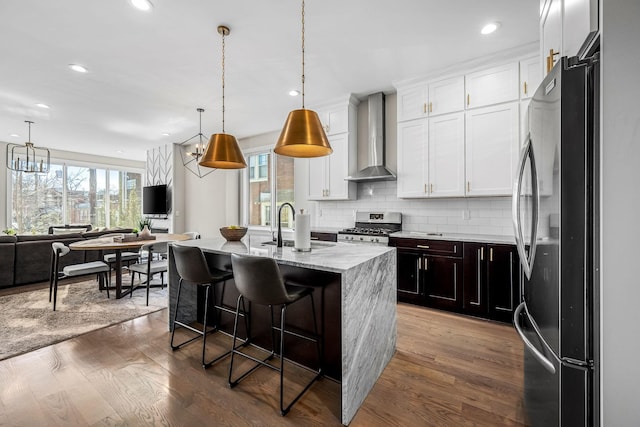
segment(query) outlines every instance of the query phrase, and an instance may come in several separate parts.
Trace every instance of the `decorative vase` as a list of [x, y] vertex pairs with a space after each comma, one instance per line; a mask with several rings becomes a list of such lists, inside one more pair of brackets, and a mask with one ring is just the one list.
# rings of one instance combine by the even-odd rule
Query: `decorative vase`
[[147, 225], [145, 225], [141, 232], [137, 235], [140, 237], [144, 239], [151, 237], [151, 233]]

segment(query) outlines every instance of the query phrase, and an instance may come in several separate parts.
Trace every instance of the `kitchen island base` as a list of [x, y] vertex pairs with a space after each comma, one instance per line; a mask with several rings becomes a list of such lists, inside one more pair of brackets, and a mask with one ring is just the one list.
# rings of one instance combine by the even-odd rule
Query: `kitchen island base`
[[[248, 253], [275, 257], [285, 278], [314, 288], [317, 315], [324, 338], [324, 375], [341, 382], [341, 423], [348, 425], [395, 352], [396, 338], [396, 250], [388, 247], [366, 248], [369, 253], [364, 253], [358, 245], [344, 244], [310, 253], [294, 253], [286, 249], [269, 248], [267, 252], [261, 248], [254, 252], [245, 244], [226, 246], [217, 239], [203, 239], [199, 241], [186, 241], [185, 245], [201, 247], [210, 266], [217, 268], [230, 268], [230, 253]], [[271, 349], [270, 311], [259, 306], [250, 307], [252, 343], [267, 349]], [[201, 320], [204, 310], [204, 295], [200, 295], [196, 287], [183, 287], [178, 317], [187, 322]], [[291, 340], [287, 344], [287, 358], [313, 369], [318, 368], [315, 344]], [[304, 304], [290, 306], [286, 317], [304, 329], [312, 331], [312, 317]], [[169, 254], [169, 319], [173, 314], [178, 280], [171, 248]], [[233, 280], [228, 280], [223, 303], [234, 307], [238, 295]], [[222, 314], [221, 329], [230, 332], [233, 325], [233, 316]], [[246, 333], [242, 328], [239, 335]]]

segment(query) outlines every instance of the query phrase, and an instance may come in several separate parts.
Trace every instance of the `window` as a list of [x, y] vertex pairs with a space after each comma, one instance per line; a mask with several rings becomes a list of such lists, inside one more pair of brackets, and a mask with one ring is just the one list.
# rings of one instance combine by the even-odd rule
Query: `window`
[[[287, 202], [294, 204], [294, 159], [290, 157], [280, 156], [272, 152], [270, 148], [257, 149], [247, 153], [249, 166], [243, 178], [243, 200], [242, 219], [243, 223], [252, 226], [270, 227], [277, 224], [277, 209], [282, 203]], [[293, 224], [293, 214], [290, 209], [283, 211], [282, 226], [291, 228]], [[274, 194], [276, 210], [271, 208], [274, 204]]]
[[250, 182], [264, 181], [268, 181], [268, 168], [270, 153], [263, 153], [249, 157], [249, 166]]
[[141, 214], [141, 203], [142, 173], [102, 168], [51, 163], [50, 173], [46, 174], [11, 173], [10, 184], [11, 203], [10, 212], [11, 227], [19, 233], [46, 233], [49, 225], [74, 224], [90, 224], [94, 227], [136, 227]]

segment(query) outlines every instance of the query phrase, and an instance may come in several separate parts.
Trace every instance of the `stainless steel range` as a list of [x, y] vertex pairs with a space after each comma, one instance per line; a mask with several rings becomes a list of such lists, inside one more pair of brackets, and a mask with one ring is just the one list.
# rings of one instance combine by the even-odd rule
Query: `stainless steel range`
[[361, 212], [357, 211], [356, 216], [355, 228], [347, 228], [338, 232], [338, 241], [347, 242], [357, 242], [383, 244], [387, 246], [389, 239], [388, 234], [402, 230], [402, 214], [398, 212]]

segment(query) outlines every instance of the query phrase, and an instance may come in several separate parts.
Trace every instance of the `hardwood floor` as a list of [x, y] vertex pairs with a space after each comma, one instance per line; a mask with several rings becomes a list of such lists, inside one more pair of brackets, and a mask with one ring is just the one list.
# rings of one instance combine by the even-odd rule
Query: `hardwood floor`
[[[228, 358], [206, 370], [200, 367], [200, 340], [173, 353], [168, 346], [169, 334], [166, 330], [167, 310], [158, 312], [84, 335], [52, 346], [0, 362], [0, 426], [60, 426], [164, 425], [187, 426], [214, 425], [322, 426], [339, 425], [339, 384], [325, 378], [312, 386], [286, 417], [280, 417], [278, 411], [278, 375], [272, 371], [261, 368], [232, 390], [227, 387]], [[402, 426], [523, 425], [522, 388], [522, 344], [510, 326], [403, 304], [399, 304], [397, 352], [352, 422], [351, 426]], [[216, 333], [207, 339], [208, 355], [213, 356], [229, 347], [230, 338]], [[310, 373], [291, 365], [285, 365], [291, 383], [302, 383]]]

